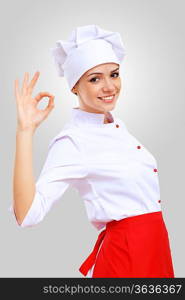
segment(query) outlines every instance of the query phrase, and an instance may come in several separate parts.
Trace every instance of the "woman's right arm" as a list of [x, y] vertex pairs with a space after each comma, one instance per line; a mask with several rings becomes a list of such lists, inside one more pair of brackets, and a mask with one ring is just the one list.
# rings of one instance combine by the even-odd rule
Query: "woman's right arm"
[[16, 151], [15, 155], [14, 174], [13, 191], [14, 197], [14, 210], [18, 224], [21, 224], [24, 218], [32, 203], [35, 193], [35, 182], [33, 174], [33, 169], [32, 148], [32, 144], [33, 134], [31, 130], [17, 130], [16, 135]]
[[[46, 92], [39, 93], [35, 98], [32, 98], [31, 95], [34, 87], [39, 76], [39, 72], [36, 72], [29, 85], [28, 82], [28, 73], [25, 73], [23, 84], [21, 91], [19, 89], [18, 84], [18, 80], [15, 81], [15, 93], [17, 106], [17, 110], [18, 120], [16, 134], [16, 148], [14, 168], [13, 189], [13, 205], [14, 211], [17, 221], [20, 226], [29, 209], [33, 201], [35, 193], [35, 182], [33, 174], [33, 163], [32, 146], [33, 136], [35, 131], [38, 126], [48, 115], [54, 106], [54, 101], [53, 103], [54, 96]], [[38, 102], [44, 97], [49, 97], [49, 102], [46, 108], [43, 110], [38, 109], [37, 106]]]

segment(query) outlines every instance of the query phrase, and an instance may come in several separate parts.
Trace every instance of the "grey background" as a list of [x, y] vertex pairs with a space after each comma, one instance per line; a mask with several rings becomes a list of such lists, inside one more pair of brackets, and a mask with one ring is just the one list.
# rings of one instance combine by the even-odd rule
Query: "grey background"
[[[48, 143], [61, 129], [69, 117], [71, 108], [78, 105], [78, 100], [69, 90], [67, 83], [64, 78], [58, 78], [51, 59], [49, 49], [55, 45], [57, 39], [66, 39], [71, 31], [77, 26], [96, 24], [107, 30], [120, 32], [127, 51], [127, 55], [122, 68], [122, 90], [116, 108], [113, 113], [124, 121], [132, 134], [146, 146], [157, 159], [158, 165], [163, 213], [170, 239], [176, 277], [184, 277], [185, 264], [184, 260], [185, 246], [183, 229], [185, 224], [184, 181], [185, 159], [184, 127], [185, 93], [184, 86], [185, 64], [184, 54], [185, 50], [184, 33], [185, 35], [184, 1], [150, 0], [113, 0], [75, 1], [42, 0], [34, 1], [22, 0], [12, 1], [1, 1], [0, 22], [0, 90], [1, 112], [0, 120], [1, 138], [1, 200], [0, 219], [1, 237], [0, 260], [0, 277], [83, 277], [78, 269], [93, 248], [98, 232], [88, 221], [83, 202], [76, 191], [70, 187], [41, 223], [31, 228], [19, 228], [14, 218], [8, 210], [12, 200], [12, 185], [15, 148], [16, 108], [14, 94], [14, 81], [17, 77], [22, 84], [24, 72], [28, 71], [31, 77], [38, 69], [41, 73], [34, 92], [34, 96], [41, 91], [47, 91], [55, 95], [55, 107], [49, 116], [40, 126], [35, 133], [33, 146], [35, 179], [37, 179], [46, 158]], [[45, 107], [44, 99], [39, 107]]]

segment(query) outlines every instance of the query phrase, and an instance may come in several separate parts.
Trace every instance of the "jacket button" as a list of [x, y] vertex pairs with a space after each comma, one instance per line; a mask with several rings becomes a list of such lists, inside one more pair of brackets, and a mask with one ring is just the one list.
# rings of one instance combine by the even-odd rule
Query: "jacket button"
[[140, 149], [142, 147], [138, 145], [137, 148], [138, 149]]
[[116, 124], [116, 127], [119, 128], [119, 126], [120, 125]]
[[161, 203], [161, 200], [158, 200], [158, 203]]
[[157, 169], [155, 168], [152, 170], [155, 172], [157, 172]]

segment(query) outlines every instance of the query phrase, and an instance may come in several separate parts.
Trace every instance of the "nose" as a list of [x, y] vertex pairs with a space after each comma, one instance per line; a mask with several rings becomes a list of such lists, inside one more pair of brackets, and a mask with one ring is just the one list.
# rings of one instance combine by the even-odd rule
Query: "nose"
[[106, 79], [105, 81], [104, 79], [103, 87], [103, 91], [106, 92], [111, 92], [115, 91], [116, 88], [114, 83], [113, 83], [111, 79]]

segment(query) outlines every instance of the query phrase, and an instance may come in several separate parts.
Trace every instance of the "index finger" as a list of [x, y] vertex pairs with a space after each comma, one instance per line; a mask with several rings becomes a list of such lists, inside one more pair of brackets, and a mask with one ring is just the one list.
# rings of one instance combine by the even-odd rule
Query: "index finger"
[[29, 85], [28, 86], [28, 91], [31, 92], [32, 92], [35, 85], [37, 81], [40, 74], [40, 73], [38, 70], [34, 75], [34, 76], [31, 81]]

